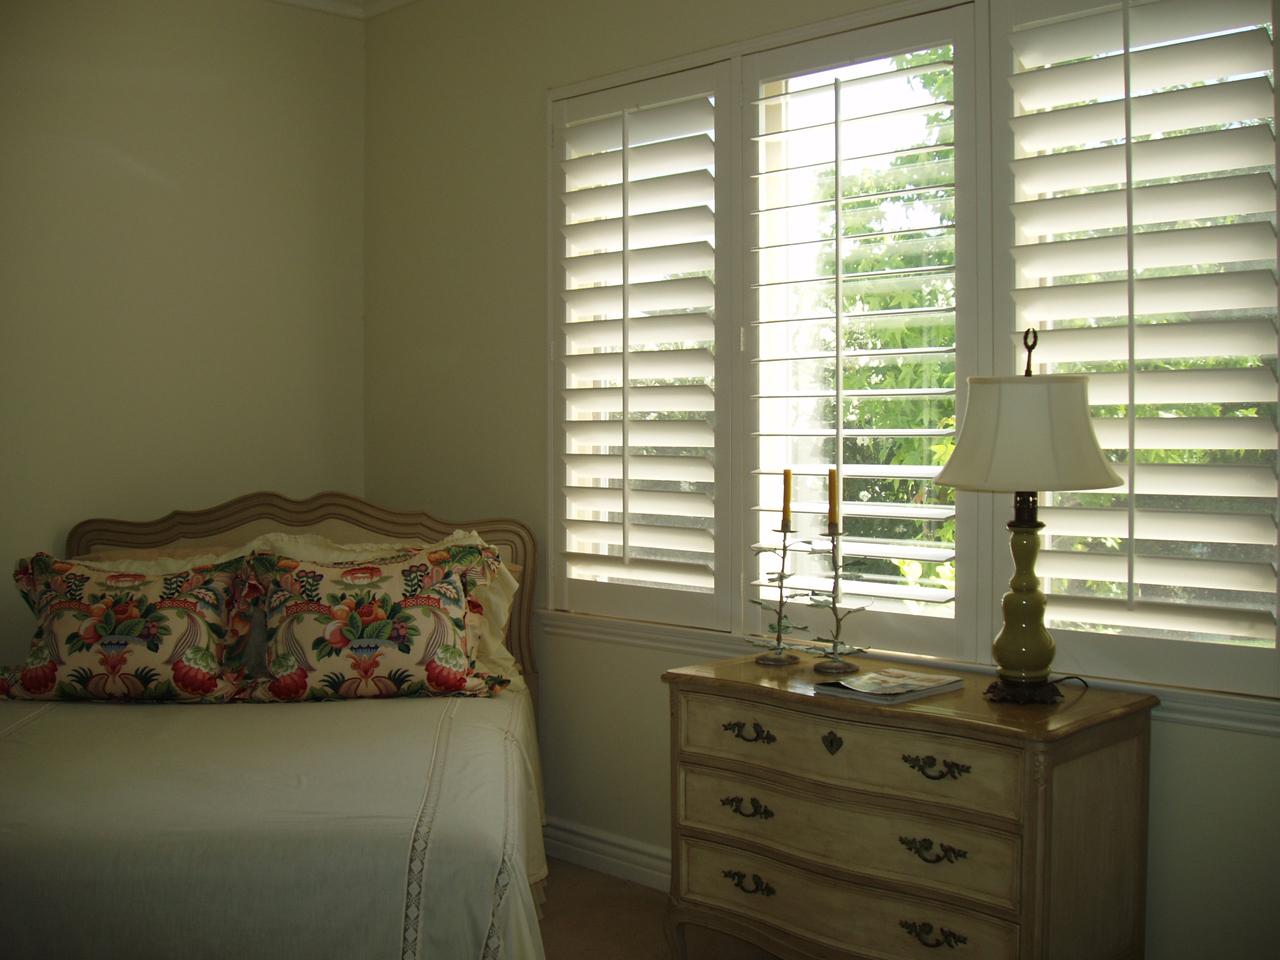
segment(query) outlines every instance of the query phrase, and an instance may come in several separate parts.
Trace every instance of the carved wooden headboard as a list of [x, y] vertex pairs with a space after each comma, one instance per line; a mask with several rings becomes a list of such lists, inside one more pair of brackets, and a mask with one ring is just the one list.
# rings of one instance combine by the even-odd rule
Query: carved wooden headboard
[[169, 546], [186, 549], [201, 546], [234, 547], [266, 532], [283, 531], [313, 533], [341, 543], [401, 540], [428, 542], [440, 540], [459, 529], [473, 531], [498, 550], [521, 584], [508, 623], [507, 643], [536, 699], [537, 672], [532, 643], [532, 609], [536, 572], [536, 545], [527, 526], [512, 519], [489, 519], [460, 522], [442, 521], [428, 514], [391, 511], [344, 493], [324, 492], [297, 501], [272, 492], [257, 492], [202, 510], [174, 511], [158, 519], [146, 521], [91, 519], [78, 523], [67, 536], [67, 555], [72, 557], [109, 549], [150, 549]]

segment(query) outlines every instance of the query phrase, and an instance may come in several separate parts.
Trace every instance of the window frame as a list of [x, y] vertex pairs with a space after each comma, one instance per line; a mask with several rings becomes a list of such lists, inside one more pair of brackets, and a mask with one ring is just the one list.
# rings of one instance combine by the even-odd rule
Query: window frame
[[[551, 100], [548, 174], [549, 224], [548, 264], [549, 278], [550, 406], [549, 410], [551, 443], [549, 489], [551, 503], [553, 554], [551, 592], [553, 606], [596, 615], [682, 624], [728, 632], [733, 626], [732, 583], [737, 511], [734, 464], [721, 462], [722, 452], [736, 448], [733, 438], [736, 383], [733, 352], [722, 348], [729, 339], [729, 324], [741, 299], [741, 283], [733, 244], [721, 243], [721, 236], [736, 236], [734, 184], [738, 183], [737, 156], [732, 147], [737, 135], [737, 113], [718, 101], [715, 106], [716, 149], [715, 202], [715, 408], [714, 589], [709, 593], [576, 579], [568, 576], [564, 497], [560, 495], [566, 452], [563, 410], [565, 339], [561, 293], [565, 286], [560, 229], [564, 219], [557, 203], [563, 188], [558, 132], [575, 119], [678, 99], [692, 91], [709, 89], [722, 98], [736, 89], [736, 72], [731, 61], [723, 58], [659, 75]], [[722, 227], [721, 209], [728, 223]], [[721, 163], [729, 168], [721, 176]]]

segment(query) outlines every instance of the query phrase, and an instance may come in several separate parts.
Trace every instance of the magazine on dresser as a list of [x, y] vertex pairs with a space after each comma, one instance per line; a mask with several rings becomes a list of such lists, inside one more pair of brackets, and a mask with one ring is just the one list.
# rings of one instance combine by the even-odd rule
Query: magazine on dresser
[[870, 703], [889, 704], [900, 703], [962, 688], [963, 678], [957, 675], [918, 672], [895, 668], [887, 668], [877, 671], [858, 674], [837, 680], [817, 682], [814, 686], [816, 693], [852, 699]]

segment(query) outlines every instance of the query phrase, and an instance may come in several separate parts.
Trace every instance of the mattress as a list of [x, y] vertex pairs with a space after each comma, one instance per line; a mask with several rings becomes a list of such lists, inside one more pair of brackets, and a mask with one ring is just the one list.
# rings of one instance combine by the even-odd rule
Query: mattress
[[543, 954], [531, 884], [545, 878], [538, 762], [529, 693], [509, 691], [492, 699], [440, 698], [283, 704], [159, 705], [0, 701], [0, 905], [6, 957], [117, 957], [356, 958], [410, 960], [538, 960]]

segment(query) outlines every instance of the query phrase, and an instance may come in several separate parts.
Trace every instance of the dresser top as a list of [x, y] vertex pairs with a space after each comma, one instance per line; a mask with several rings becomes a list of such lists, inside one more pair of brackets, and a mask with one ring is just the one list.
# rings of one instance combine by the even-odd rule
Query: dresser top
[[[842, 697], [815, 693], [814, 683], [835, 678], [813, 672], [817, 656], [801, 653], [798, 664], [770, 668], [754, 663], [754, 655], [673, 669], [664, 674], [663, 680], [681, 688], [750, 699], [769, 699], [782, 703], [861, 714], [888, 722], [899, 720], [928, 726], [931, 721], [994, 735], [1026, 740], [1051, 741], [1072, 735], [1089, 727], [1153, 708], [1160, 702], [1152, 696], [1081, 686], [1078, 682], [1058, 683], [1064, 699], [1055, 705], [1021, 705], [989, 702], [981, 696], [994, 677], [907, 664], [904, 668], [921, 672], [959, 674], [964, 680], [964, 687], [893, 705], [878, 705]], [[852, 659], [864, 673], [889, 668], [903, 668], [904, 664], [858, 656]]]

